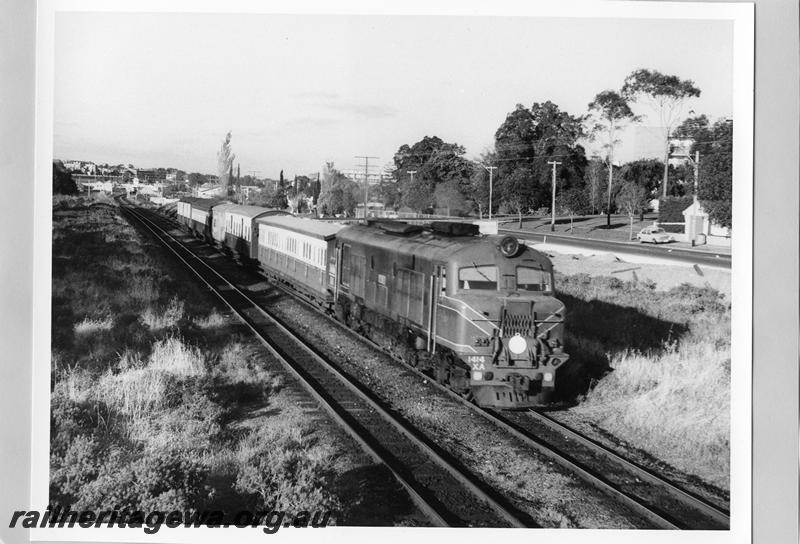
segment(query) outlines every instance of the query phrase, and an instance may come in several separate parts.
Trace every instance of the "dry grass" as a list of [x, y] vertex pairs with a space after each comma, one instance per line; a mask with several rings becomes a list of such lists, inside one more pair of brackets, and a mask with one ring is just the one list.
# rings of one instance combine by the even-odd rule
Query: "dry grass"
[[176, 297], [173, 297], [167, 306], [161, 313], [149, 306], [142, 314], [141, 317], [144, 324], [154, 331], [175, 327], [184, 315], [184, 303]]
[[106, 331], [113, 328], [114, 322], [113, 318], [109, 316], [101, 318], [91, 318], [87, 317], [74, 325], [74, 330], [75, 334], [81, 335], [93, 333], [100, 331]]
[[697, 340], [667, 347], [660, 354], [621, 353], [614, 356], [611, 363], [613, 371], [597, 385], [573, 411], [599, 423], [614, 435], [646, 451], [655, 452], [657, 456], [684, 472], [699, 475], [721, 488], [728, 489], [729, 467], [730, 393], [730, 347], [719, 349], [707, 341]]
[[205, 373], [205, 361], [204, 357], [198, 348], [185, 345], [179, 338], [171, 337], [154, 343], [148, 362], [148, 368], [161, 371], [184, 377], [201, 375]]
[[719, 292], [707, 287], [678, 286], [666, 291], [605, 277], [583, 275], [564, 277], [563, 287], [571, 297], [571, 322], [567, 326], [573, 351], [584, 358], [602, 356], [607, 358], [611, 371], [594, 383], [571, 411], [620, 439], [687, 473], [695, 475], [723, 489], [729, 488], [730, 384], [730, 306]]
[[224, 327], [228, 322], [228, 318], [214, 310], [212, 312], [205, 316], [194, 319], [194, 323], [199, 327], [203, 329]]
[[162, 371], [146, 367], [131, 368], [116, 375], [109, 371], [101, 377], [98, 383], [95, 398], [116, 412], [128, 418], [132, 424], [149, 417], [154, 413], [164, 408], [169, 384], [168, 376]]

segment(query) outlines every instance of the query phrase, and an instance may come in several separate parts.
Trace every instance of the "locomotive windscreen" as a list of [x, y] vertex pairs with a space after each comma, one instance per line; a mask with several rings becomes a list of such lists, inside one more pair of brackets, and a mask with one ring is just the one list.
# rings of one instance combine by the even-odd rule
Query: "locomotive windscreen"
[[522, 290], [539, 292], [551, 290], [549, 273], [541, 269], [526, 267], [517, 267], [516, 276], [517, 274], [517, 289]]
[[459, 269], [458, 286], [459, 289], [485, 290], [497, 290], [498, 267], [494, 265], [484, 265], [482, 266], [475, 265]]

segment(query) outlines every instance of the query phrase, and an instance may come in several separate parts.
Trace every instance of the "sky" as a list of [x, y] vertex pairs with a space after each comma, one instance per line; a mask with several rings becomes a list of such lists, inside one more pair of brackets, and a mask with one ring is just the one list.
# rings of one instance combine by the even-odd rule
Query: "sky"
[[[492, 146], [495, 132], [517, 103], [527, 106], [549, 100], [573, 115], [585, 115], [588, 104], [600, 90], [619, 89], [632, 70], [646, 67], [694, 81], [703, 93], [685, 108], [714, 119], [732, 116], [732, 25], [731, 21], [512, 17], [394, 16], [61, 12], [56, 17], [54, 97], [54, 157], [114, 164], [129, 163], [141, 168], [174, 167], [191, 172], [216, 173], [216, 154], [229, 129], [242, 174], [276, 178], [282, 169], [287, 177], [319, 172], [328, 160], [344, 171], [364, 163], [355, 156], [373, 155], [372, 164], [387, 165], [399, 147], [433, 135], [464, 146], [470, 159]], [[657, 115], [643, 105], [633, 105], [636, 113], [650, 116], [625, 132], [616, 157], [622, 161], [659, 155]]]

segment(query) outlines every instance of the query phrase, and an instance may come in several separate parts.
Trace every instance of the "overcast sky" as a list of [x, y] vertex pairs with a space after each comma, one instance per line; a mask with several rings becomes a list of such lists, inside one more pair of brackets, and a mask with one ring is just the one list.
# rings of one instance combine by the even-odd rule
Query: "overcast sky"
[[[464, 145], [470, 159], [493, 144], [494, 133], [515, 105], [551, 100], [570, 113], [580, 116], [598, 91], [620, 88], [625, 77], [635, 68], [650, 68], [693, 80], [703, 93], [689, 107], [714, 119], [732, 116], [732, 23], [725, 21], [614, 19], [566, 19], [515, 17], [320, 16], [98, 13], [58, 13], [56, 20], [54, 157], [216, 173], [216, 153], [228, 129], [244, 175], [253, 169], [260, 176], [276, 177], [282, 168], [288, 176], [318, 172], [328, 159], [345, 171], [358, 163], [355, 155], [376, 155], [380, 164], [388, 163], [399, 146], [416, 142], [427, 134]], [[628, 131], [619, 159], [658, 155], [654, 129]]]

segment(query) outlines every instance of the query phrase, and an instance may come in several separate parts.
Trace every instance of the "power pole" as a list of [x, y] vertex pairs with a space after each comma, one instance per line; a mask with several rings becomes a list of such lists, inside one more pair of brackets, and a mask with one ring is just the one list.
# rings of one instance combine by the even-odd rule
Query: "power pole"
[[493, 171], [499, 167], [492, 166], [486, 166], [481, 163], [477, 163], [489, 172], [489, 200], [488, 215], [488, 219], [491, 220], [492, 209], [493, 175]]
[[553, 166], [552, 175], [552, 195], [551, 218], [551, 231], [554, 231], [555, 219], [556, 193], [556, 166], [563, 163], [556, 161], [549, 161], [547, 162]]
[[364, 207], [364, 219], [368, 218], [367, 217], [368, 190], [369, 170], [369, 159], [379, 159], [379, 157], [369, 156], [355, 156], [356, 159], [365, 159], [364, 169], [365, 167], [365, 174]]
[[415, 170], [409, 170], [408, 173], [410, 176], [410, 183], [413, 184], [414, 174], [418, 172]]

